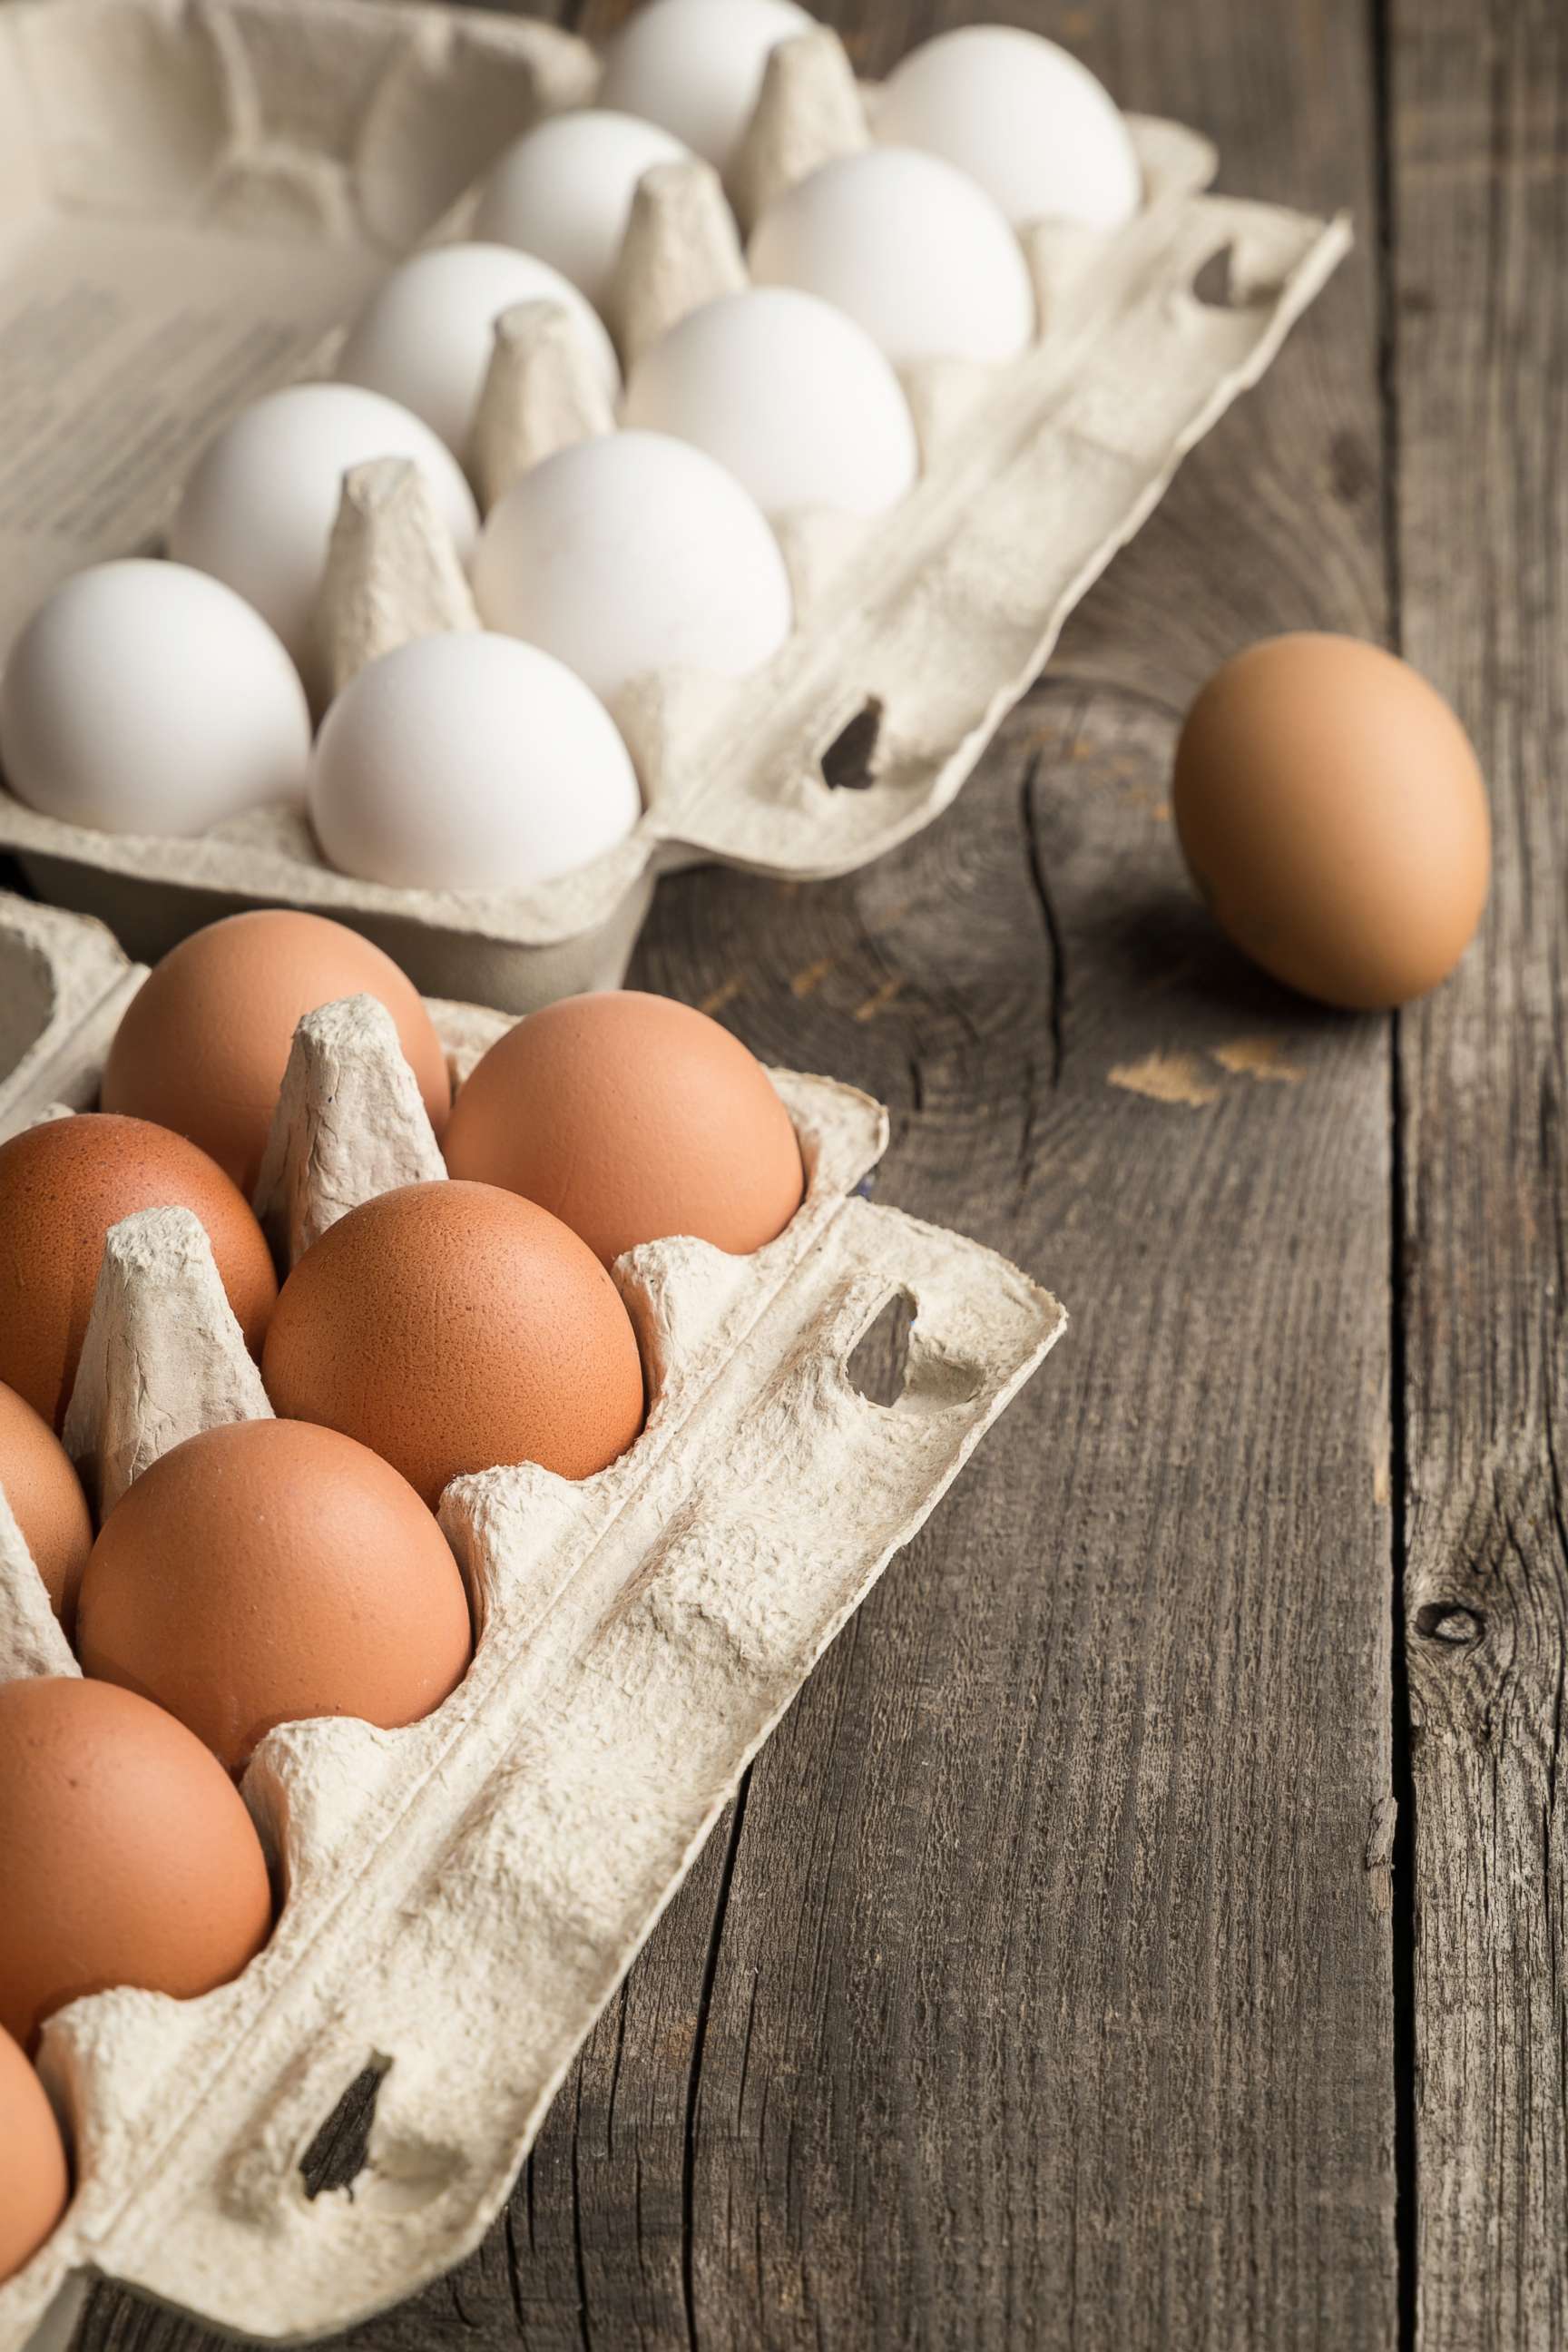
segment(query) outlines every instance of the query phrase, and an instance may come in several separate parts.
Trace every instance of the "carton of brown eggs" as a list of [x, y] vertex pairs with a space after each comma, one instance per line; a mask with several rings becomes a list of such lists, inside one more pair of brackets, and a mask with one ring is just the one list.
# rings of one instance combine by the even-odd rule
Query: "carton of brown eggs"
[[[1266, 365], [1347, 245], [1346, 226], [1210, 194], [1213, 149], [1173, 124], [1129, 121], [1142, 201], [1118, 226], [1040, 226], [1019, 232], [1040, 330], [1014, 358], [920, 358], [899, 370], [919, 444], [915, 482], [887, 511], [868, 518], [818, 507], [775, 519], [794, 626], [748, 676], [721, 677], [700, 658], [626, 680], [607, 698], [641, 779], [641, 821], [588, 862], [527, 887], [500, 887], [487, 869], [460, 888], [363, 877], [330, 864], [298, 806], [252, 807], [194, 837], [100, 832], [0, 795], [0, 835], [46, 897], [99, 914], [145, 954], [220, 911], [269, 901], [318, 908], [368, 931], [426, 988], [520, 1008], [620, 976], [658, 873], [699, 858], [802, 878], [845, 873], [903, 840], [952, 800], [999, 719], [1039, 669], [1070, 606], [1156, 502], [1181, 457]], [[471, 183], [529, 120], [591, 99], [599, 67], [583, 44], [546, 28], [417, 6], [382, 15], [330, 0], [18, 0], [0, 16], [0, 107], [26, 123], [7, 167], [14, 216], [41, 229], [40, 258], [0, 300], [69, 371], [56, 411], [33, 388], [0, 615], [0, 648], [46, 588], [83, 561], [154, 542], [210, 431], [258, 391], [336, 367], [342, 331], [392, 260], [425, 236], [445, 242], [489, 233]], [[670, 325], [748, 278], [740, 234], [820, 167], [866, 149], [879, 100], [857, 85], [835, 35], [817, 27], [776, 47], [725, 184], [700, 158], [656, 163], [642, 178], [604, 304], [632, 368]], [[424, 483], [392, 454], [347, 478], [306, 663], [321, 698], [410, 636], [473, 628], [474, 593]], [[502, 315], [465, 459], [482, 505], [493, 511], [522, 471], [616, 421], [577, 318], [535, 303]], [[1215, 303], [1194, 290], [1219, 255], [1229, 255], [1228, 293]]]
[[[993, 1253], [857, 1196], [887, 1137], [879, 1108], [832, 1081], [776, 1073], [808, 1166], [807, 1198], [781, 1238], [743, 1260], [685, 1241], [639, 1248], [616, 1272], [637, 1328], [654, 1402], [644, 1434], [617, 1465], [580, 1486], [524, 1467], [456, 1481], [440, 1515], [468, 1582], [480, 1637], [468, 1676], [433, 1717], [395, 1734], [341, 1718], [285, 1727], [265, 1739], [243, 1782], [285, 1898], [271, 1942], [236, 1983], [188, 2003], [132, 1990], [98, 1995], [50, 2022], [39, 2061], [73, 2141], [77, 2194], [57, 2235], [0, 2294], [0, 2352], [65, 2337], [86, 2276], [97, 2271], [244, 2335], [281, 2341], [335, 2330], [407, 2294], [474, 2247], [500, 2207], [570, 2060], [684, 1875], [745, 1766], [894, 1551], [908, 1540], [1064, 1326], [1057, 1303]], [[129, 1218], [110, 1234], [68, 1422], [68, 1443], [102, 1503], [183, 1435], [269, 1411], [194, 1218], [164, 1209]], [[363, 1196], [442, 1170], [417, 1090], [382, 1008], [361, 997], [301, 1024], [257, 1201], [284, 1263]], [[0, 1004], [31, 1007], [7, 1036], [0, 1134], [91, 1100], [116, 1013], [142, 976], [91, 922], [0, 901]], [[77, 1672], [9, 1512], [0, 1506], [0, 1678]], [[300, 2165], [346, 2087], [368, 2067], [381, 2077], [366, 2164], [353, 2194], [309, 2194]], [[867, 1401], [845, 1370], [859, 1337], [895, 1297], [915, 1306], [905, 1392], [889, 1407]], [[509, 1016], [437, 1003], [431, 1007], [458, 1084]]]

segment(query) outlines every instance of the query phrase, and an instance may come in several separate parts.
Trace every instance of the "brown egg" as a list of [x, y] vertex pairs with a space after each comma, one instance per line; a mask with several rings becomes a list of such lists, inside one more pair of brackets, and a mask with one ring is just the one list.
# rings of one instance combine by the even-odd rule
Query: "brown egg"
[[1485, 785], [1464, 729], [1436, 692], [1404, 662], [1368, 643], [1304, 633], [1260, 642], [1226, 665], [1199, 694], [1183, 729], [1174, 767], [1173, 812], [1182, 848], [1198, 889], [1234, 943], [1279, 981], [1331, 1005], [1362, 1010], [1394, 1007], [1427, 992], [1451, 971], [1478, 928], [1489, 884], [1490, 836]]
[[407, 978], [383, 951], [345, 926], [315, 915], [271, 908], [237, 915], [212, 924], [182, 941], [153, 969], [124, 1016], [111, 1046], [102, 1085], [101, 1108], [161, 1123], [200, 1145], [249, 1197], [253, 1193], [296, 1026], [304, 1013], [350, 996], [368, 993], [390, 1012], [438, 1138], [451, 1105], [444, 1050], [421, 999]]
[[263, 1379], [279, 1414], [336, 1427], [384, 1456], [433, 1506], [450, 1479], [460, 1473], [531, 1461], [577, 1480], [613, 1463], [639, 1434], [645, 1405], [640, 1358], [629, 1318], [614, 1284], [583, 1244], [552, 1216], [508, 1192], [479, 1184], [439, 1181], [400, 1188], [363, 1204], [339, 1221], [300, 1259], [282, 1289], [263, 1356]]
[[150, 1701], [108, 1684], [70, 1677], [24, 1680], [0, 1685], [0, 2024], [29, 2050], [45, 2019], [79, 1996], [114, 1987], [136, 1987], [188, 1998], [237, 1977], [271, 1933], [271, 1900], [266, 1863], [253, 1822], [230, 1778], [195, 1736]]
[[471, 1656], [470, 1616], [461, 1572], [435, 1519], [402, 1475], [363, 1445], [333, 1430], [294, 1421], [260, 1421], [217, 1427], [171, 1450], [132, 1485], [101, 1528], [82, 1584], [77, 1646], [86, 1673], [143, 1693], [193, 1730], [231, 1770], [240, 1770], [265, 1733], [280, 1723], [347, 1714], [391, 1729], [429, 1715], [463, 1678]]
[[46, 2242], [61, 2219], [68, 2200], [69, 2184], [66, 2152], [53, 2109], [35, 2070], [15, 2040], [0, 2028], [0, 2284], [15, 2275]]
[[25, 1399], [10, 1387], [0, 1384], [0, 1486], [46, 1588], [55, 1614], [68, 1632], [74, 1621], [77, 1590], [94, 1538], [88, 1504], [73, 1465], [52, 1429]]
[[68, 1404], [108, 1231], [118, 1221], [146, 1208], [180, 1205], [192, 1211], [205, 1228], [226, 1295], [253, 1355], [257, 1353], [278, 1288], [270, 1256], [257, 1219], [231, 1181], [196, 1146], [160, 1127], [125, 1118], [88, 1114], [48, 1121], [0, 1144], [0, 1375], [58, 1430]]
[[779, 1235], [797, 1210], [805, 1189], [800, 1150], [788, 1113], [763, 1067], [743, 1045], [706, 1015], [671, 1000], [633, 992], [610, 992], [565, 1000], [531, 1016], [493, 1045], [460, 1090], [447, 1131], [446, 1156], [453, 1176], [502, 1186], [541, 1204], [578, 1234], [606, 1266], [637, 1244], [673, 1235], [693, 1235], [731, 1254], [749, 1254]]

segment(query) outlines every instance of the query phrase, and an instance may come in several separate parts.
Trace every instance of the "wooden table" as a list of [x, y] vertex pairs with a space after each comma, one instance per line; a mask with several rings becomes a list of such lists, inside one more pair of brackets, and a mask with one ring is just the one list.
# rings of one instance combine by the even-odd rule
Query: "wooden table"
[[[363, 2347], [1426, 2347], [1568, 2345], [1568, 1902], [1561, 1799], [1568, 1513], [1555, 1442], [1568, 1369], [1563, 1318], [1568, 594], [1568, 13], [1558, 0], [1010, 0], [1003, 12], [1070, 42], [1131, 104], [1213, 133], [1230, 190], [1355, 213], [1361, 245], [1272, 374], [1190, 463], [1163, 510], [1092, 597], [954, 811], [907, 850], [848, 882], [800, 889], [710, 873], [665, 885], [635, 976], [710, 1008], [765, 1055], [852, 1079], [895, 1108], [883, 1197], [980, 1235], [1049, 1281], [1072, 1309], [1071, 1334], [812, 1680], [563, 2089], [502, 2225], [456, 2277], [353, 2337]], [[1485, 940], [1437, 998], [1395, 1022], [1325, 1017], [1251, 976], [1211, 933], [1181, 877], [1166, 803], [1173, 729], [1204, 675], [1248, 639], [1306, 624], [1391, 638], [1458, 703], [1491, 776], [1498, 874]], [[980, 1], [843, 0], [833, 14], [868, 71]], [[171, 2352], [208, 2339], [100, 2289], [79, 2343]]]

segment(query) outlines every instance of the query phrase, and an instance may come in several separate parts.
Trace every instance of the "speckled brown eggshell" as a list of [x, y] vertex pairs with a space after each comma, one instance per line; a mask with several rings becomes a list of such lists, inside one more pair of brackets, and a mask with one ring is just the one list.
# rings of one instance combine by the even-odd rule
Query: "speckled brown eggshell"
[[400, 1188], [362, 1205], [339, 1221], [300, 1259], [282, 1288], [263, 1355], [263, 1380], [278, 1413], [337, 1428], [383, 1455], [432, 1507], [454, 1475], [531, 1461], [574, 1480], [604, 1469], [634, 1442], [643, 1423], [644, 1386], [637, 1339], [618, 1291], [591, 1253], [565, 1226], [532, 1203], [485, 1184], [440, 1181]]
[[76, 1998], [114, 1987], [135, 1987], [187, 1998], [236, 1978], [268, 1939], [272, 1916], [268, 1870], [255, 1827], [230, 1778], [195, 1735], [144, 1698], [104, 1683], [61, 1676], [0, 1685], [0, 2024], [28, 2050], [46, 2019]]
[[73, 1623], [79, 1584], [94, 1538], [88, 1502], [69, 1458], [47, 1422], [13, 1388], [0, 1384], [0, 1486], [44, 1584], [55, 1613], [68, 1633]]
[[1435, 690], [1407, 665], [1375, 646], [1340, 636], [1300, 633], [1259, 643], [1226, 664], [1200, 693], [1182, 730], [1172, 802], [1181, 846], [1194, 881], [1218, 923], [1244, 952], [1285, 984], [1337, 1008], [1387, 1009], [1422, 995], [1448, 975], [1478, 929], [1489, 882], [1490, 838], [1486, 787], [1459, 720]]
[[694, 1236], [731, 1254], [748, 1255], [780, 1234], [801, 1203], [804, 1176], [799, 1147], [788, 1113], [763, 1066], [741, 1042], [703, 1013], [668, 999], [630, 991], [596, 993], [563, 1001], [527, 1018], [492, 1045], [460, 1090], [447, 1130], [446, 1154], [452, 1176], [497, 1184], [541, 1204], [578, 1234], [606, 1266], [637, 1244], [675, 1235]]
[[267, 1731], [284, 1722], [347, 1715], [392, 1729], [428, 1716], [463, 1678], [471, 1656], [470, 1611], [458, 1566], [432, 1514], [397, 1471], [350, 1436], [302, 1422], [267, 1420], [216, 1427], [170, 1450], [132, 1484], [104, 1522], [82, 1581], [77, 1648], [85, 1672], [143, 1693], [187, 1725], [230, 1770], [239, 1771]]
[[262, 909], [230, 917], [197, 931], [173, 949], [153, 970], [122, 1019], [109, 1055], [100, 1097], [101, 1108], [157, 1122], [198, 1143], [249, 1197], [253, 1193], [298, 1022], [310, 1011], [353, 995], [371, 994], [389, 1011], [438, 1139], [451, 1105], [445, 1054], [429, 1015], [409, 980], [383, 950], [344, 926], [322, 917], [282, 909]]
[[193, 1212], [207, 1232], [219, 1276], [249, 1349], [256, 1355], [277, 1293], [276, 1275], [259, 1224], [232, 1181], [198, 1148], [159, 1126], [121, 1117], [84, 1114], [46, 1122], [0, 1144], [0, 1376], [59, 1430], [70, 1394], [109, 1228], [142, 1209], [178, 1205]]
[[65, 2211], [69, 2193], [68, 2168], [64, 2145], [52, 2106], [32, 2065], [12, 2036], [0, 2028], [0, 2284], [16, 2274], [47, 2240]]

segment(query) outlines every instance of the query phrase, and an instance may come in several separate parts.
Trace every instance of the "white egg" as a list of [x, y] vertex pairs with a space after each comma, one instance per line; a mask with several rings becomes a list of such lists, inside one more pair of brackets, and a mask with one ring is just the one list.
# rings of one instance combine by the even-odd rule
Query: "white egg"
[[757, 283], [792, 285], [830, 302], [858, 322], [896, 365], [939, 356], [997, 362], [1016, 358], [1035, 334], [1037, 317], [1032, 280], [1017, 237], [994, 201], [971, 180], [938, 157], [902, 148], [879, 147], [836, 159], [799, 183], [769, 206], [753, 234], [748, 260]]
[[610, 46], [598, 94], [598, 104], [658, 123], [723, 173], [729, 170], [754, 110], [771, 52], [782, 42], [813, 30], [816, 21], [792, 0], [653, 0], [631, 18]]
[[689, 149], [657, 124], [596, 108], [564, 113], [543, 121], [505, 151], [486, 181], [475, 225], [477, 237], [520, 247], [557, 269], [600, 311], [605, 310], [637, 185], [649, 168], [687, 159]]
[[888, 79], [877, 107], [878, 140], [940, 155], [984, 186], [1015, 226], [1058, 219], [1108, 230], [1135, 215], [1142, 198], [1140, 169], [1126, 124], [1103, 86], [1076, 58], [1037, 34], [1016, 28], [971, 25], [942, 34], [910, 52]]
[[393, 456], [416, 463], [463, 559], [471, 552], [478, 528], [478, 512], [465, 477], [448, 449], [418, 417], [376, 393], [333, 383], [296, 385], [268, 395], [242, 409], [208, 446], [187, 481], [169, 537], [172, 556], [228, 583], [270, 623], [310, 682], [316, 674], [315, 609], [344, 473], [358, 464]]
[[36, 613], [13, 647], [0, 688], [0, 766], [16, 797], [47, 816], [109, 833], [194, 836], [258, 803], [301, 798], [310, 745], [310, 719], [302, 684], [280, 641], [258, 613], [222, 582], [178, 564], [136, 559], [93, 566], [66, 581]]
[[704, 450], [734, 474], [770, 517], [810, 506], [865, 516], [880, 514], [908, 493], [919, 472], [918, 445], [909, 406], [892, 366], [868, 335], [841, 311], [794, 288], [770, 287], [724, 296], [689, 314], [638, 359], [630, 377], [624, 414], [626, 425], [670, 434]]
[[339, 356], [339, 380], [366, 387], [396, 401], [417, 416], [459, 457], [465, 453], [493, 349], [495, 320], [510, 306], [535, 301], [557, 302], [569, 312], [612, 400], [621, 389], [619, 369], [613, 345], [600, 320], [578, 289], [546, 262], [502, 244], [472, 243], [438, 247], [418, 255], [391, 273], [360, 315]]
[[568, 665], [606, 700], [632, 678], [679, 667], [743, 677], [769, 659], [788, 636], [793, 620], [792, 592], [781, 551], [756, 502], [723, 467], [700, 450], [662, 435], [624, 430], [559, 452], [527, 472], [490, 514], [473, 568], [475, 593], [486, 624], [542, 647]]
[[500, 635], [466, 632], [415, 639], [361, 670], [332, 704], [319, 735], [310, 779], [310, 813], [323, 852], [343, 872], [394, 886], [460, 891], [525, 888], [580, 867], [628, 836], [641, 815], [640, 792], [629, 753], [605, 709], [570, 670], [543, 652]]

